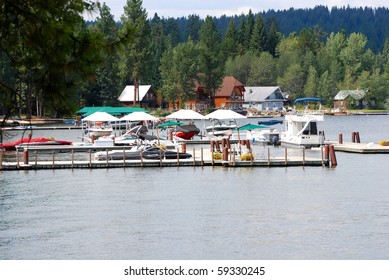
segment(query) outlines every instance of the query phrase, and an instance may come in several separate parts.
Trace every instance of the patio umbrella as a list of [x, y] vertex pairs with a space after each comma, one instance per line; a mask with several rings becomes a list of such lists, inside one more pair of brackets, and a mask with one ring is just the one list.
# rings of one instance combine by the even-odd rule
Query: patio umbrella
[[159, 119], [147, 113], [143, 112], [134, 112], [129, 114], [128, 114], [119, 119], [121, 120], [130, 121], [156, 121]]
[[242, 115], [231, 110], [225, 109], [220, 109], [206, 115], [205, 117], [209, 119], [220, 119], [218, 120], [227, 119], [243, 119], [247, 118], [246, 116]]
[[258, 125], [249, 123], [242, 126], [236, 128], [233, 130], [237, 130], [238, 132], [239, 150], [241, 153], [241, 146], [240, 142], [241, 142], [240, 136], [240, 132], [241, 130], [245, 130], [250, 131], [256, 129], [263, 129], [268, 128], [268, 126], [260, 125]]
[[206, 119], [208, 118], [195, 111], [191, 110], [182, 109], [180, 110], [175, 112], [165, 117], [168, 119], [180, 119], [189, 120], [202, 119]]
[[239, 130], [237, 131], [243, 130], [247, 130], [262, 129], [269, 128], [268, 126], [260, 125], [258, 125], [249, 123], [247, 124], [246, 124], [242, 126], [236, 128], [233, 130]]

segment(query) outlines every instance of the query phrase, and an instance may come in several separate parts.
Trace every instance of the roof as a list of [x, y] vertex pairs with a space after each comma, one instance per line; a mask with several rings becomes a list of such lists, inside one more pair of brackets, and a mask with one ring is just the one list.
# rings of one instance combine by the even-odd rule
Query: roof
[[[134, 86], [132, 85], [127, 85], [122, 92], [118, 98], [119, 101], [124, 102], [133, 102], [134, 100]], [[140, 85], [139, 88], [139, 100], [143, 100], [143, 99], [149, 91], [151, 87], [151, 85]]]
[[366, 93], [366, 91], [362, 90], [342, 90], [338, 92], [338, 93], [334, 98], [334, 100], [344, 100], [349, 97], [349, 96], [355, 100], [360, 100], [365, 97]]
[[232, 76], [228, 76], [224, 77], [222, 84], [215, 94], [215, 97], [230, 97], [234, 91], [235, 88], [238, 88], [242, 94], [245, 90], [244, 86], [242, 83]]
[[[264, 87], [246, 87], [246, 92], [245, 90], [244, 98], [245, 102], [258, 102], [268, 100], [280, 100], [285, 101], [285, 99], [279, 87], [275, 86], [266, 86]], [[269, 99], [269, 98], [274, 92], [277, 98], [273, 98]]]
[[84, 116], [88, 116], [96, 112], [105, 112], [115, 116], [119, 116], [139, 111], [147, 112], [147, 111], [141, 108], [137, 107], [116, 107], [104, 106], [102, 107], [85, 107], [77, 111], [76, 114], [80, 114]]

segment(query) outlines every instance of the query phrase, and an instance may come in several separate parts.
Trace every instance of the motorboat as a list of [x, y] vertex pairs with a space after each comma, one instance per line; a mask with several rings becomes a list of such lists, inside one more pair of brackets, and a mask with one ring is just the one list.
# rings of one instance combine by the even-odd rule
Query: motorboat
[[188, 124], [179, 125], [175, 127], [175, 131], [173, 133], [174, 136], [185, 140], [189, 140], [200, 133], [200, 129], [195, 125], [190, 123]]
[[259, 125], [248, 123], [234, 130], [234, 132], [231, 136], [231, 140], [250, 140], [251, 143], [256, 144], [267, 144], [278, 145], [279, 143], [280, 135], [279, 131], [274, 128], [268, 127], [270, 126]]
[[212, 125], [206, 127], [206, 131], [208, 135], [217, 137], [219, 136], [223, 137], [231, 135], [233, 130], [237, 128], [237, 125], [235, 120], [231, 120], [227, 123], [223, 120], [218, 119], [214, 119]]
[[14, 151], [20, 148], [29, 147], [43, 146], [43, 145], [47, 146], [48, 145], [72, 145], [72, 141], [62, 140], [57, 140], [53, 138], [40, 137], [38, 138], [23, 138], [16, 141], [5, 143], [0, 145], [0, 148], [5, 150], [8, 151]]
[[324, 115], [310, 114], [297, 114], [285, 115], [285, 131], [281, 133], [281, 145], [284, 146], [301, 147], [310, 148], [315, 147], [319, 147], [323, 145], [325, 140], [324, 131], [319, 131], [317, 123], [324, 121]]
[[96, 152], [95, 157], [96, 160], [135, 160], [146, 159], [150, 160], [171, 159], [188, 159], [192, 157], [192, 155], [188, 153], [179, 152], [170, 150], [161, 149], [160, 147], [152, 146], [135, 146], [130, 149], [126, 150], [116, 150]]

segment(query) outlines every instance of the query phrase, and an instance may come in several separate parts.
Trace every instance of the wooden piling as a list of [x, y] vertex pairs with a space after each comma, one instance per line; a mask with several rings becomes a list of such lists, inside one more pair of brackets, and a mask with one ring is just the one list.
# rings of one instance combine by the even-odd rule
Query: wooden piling
[[323, 154], [324, 161], [328, 161], [329, 159], [329, 145], [325, 145], [324, 150], [324, 156]]
[[360, 137], [359, 132], [355, 132], [356, 143], [360, 143]]
[[71, 152], [71, 167], [73, 170], [74, 166], [74, 149], [72, 149]]
[[334, 145], [330, 145], [329, 150], [331, 161], [331, 166], [333, 167], [337, 166], [337, 161], [335, 153]]
[[204, 165], [203, 154], [203, 149], [202, 146], [200, 152], [201, 150], [201, 165], [203, 166]]
[[55, 166], [55, 150], [52, 150], [52, 167], [54, 170]]
[[0, 170], [4, 169], [3, 168], [3, 151], [4, 150], [0, 149]]
[[305, 147], [303, 147], [302, 152], [303, 162], [303, 166], [305, 166]]
[[340, 132], [338, 138], [339, 142], [338, 140], [339, 144], [343, 144], [343, 134], [341, 133]]
[[287, 150], [289, 149], [285, 148], [285, 167], [287, 164], [288, 159], [287, 156]]
[[24, 148], [23, 154], [24, 156], [24, 164], [27, 165], [29, 164], [29, 153], [27, 148]]
[[354, 143], [355, 143], [356, 138], [355, 133], [356, 132], [352, 132], [351, 138], [351, 142]]
[[193, 152], [192, 156], [193, 160], [193, 165], [195, 165], [196, 161], [196, 157], [195, 148], [193, 148]]

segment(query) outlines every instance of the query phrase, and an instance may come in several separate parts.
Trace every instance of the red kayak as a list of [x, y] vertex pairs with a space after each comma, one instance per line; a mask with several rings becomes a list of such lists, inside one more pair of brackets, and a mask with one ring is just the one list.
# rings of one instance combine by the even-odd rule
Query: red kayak
[[41, 137], [39, 138], [23, 138], [13, 142], [3, 143], [5, 144], [0, 144], [0, 148], [4, 149], [8, 151], [16, 150], [16, 147], [23, 146], [28, 146], [49, 145], [71, 145], [72, 143], [71, 141], [61, 140], [56, 140], [53, 138], [49, 138]]

